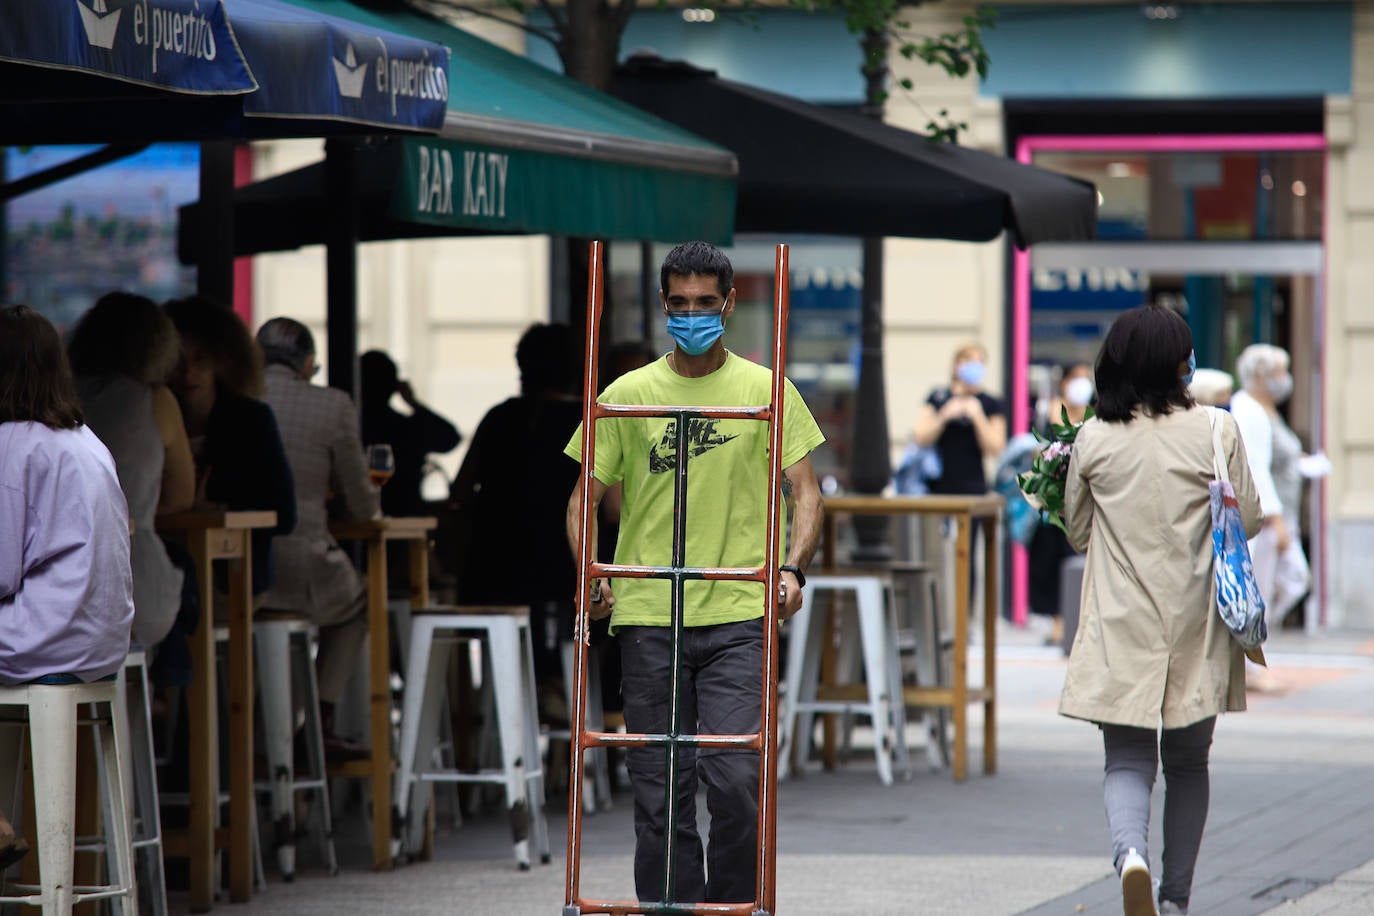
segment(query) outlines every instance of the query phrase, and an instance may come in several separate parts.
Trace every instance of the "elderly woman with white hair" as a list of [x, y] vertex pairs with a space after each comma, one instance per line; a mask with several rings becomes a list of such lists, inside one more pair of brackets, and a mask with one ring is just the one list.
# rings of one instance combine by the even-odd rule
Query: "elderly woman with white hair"
[[1228, 409], [1234, 390], [1234, 380], [1230, 374], [1220, 370], [1199, 367], [1195, 371], [1194, 376], [1189, 386], [1189, 392], [1196, 402], [1200, 404]]
[[1268, 622], [1276, 628], [1306, 590], [1310, 573], [1300, 543], [1300, 513], [1304, 479], [1300, 467], [1303, 451], [1302, 443], [1277, 410], [1292, 394], [1293, 383], [1288, 352], [1270, 344], [1255, 344], [1246, 348], [1237, 359], [1237, 372], [1242, 390], [1233, 395], [1230, 407], [1239, 427], [1265, 517], [1262, 531], [1250, 542], [1255, 574], [1265, 600]]

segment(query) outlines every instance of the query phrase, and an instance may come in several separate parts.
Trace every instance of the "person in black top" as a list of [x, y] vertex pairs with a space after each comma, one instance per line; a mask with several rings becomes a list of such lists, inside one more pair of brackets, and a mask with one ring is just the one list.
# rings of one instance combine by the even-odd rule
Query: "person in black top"
[[930, 394], [916, 422], [914, 433], [916, 444], [922, 447], [935, 447], [942, 460], [942, 475], [930, 483], [931, 493], [945, 494], [982, 495], [988, 491], [984, 460], [999, 456], [1008, 442], [1005, 410], [1001, 400], [984, 392], [982, 387], [986, 372], [987, 353], [980, 344], [968, 344], [956, 351], [950, 384], [936, 389]]
[[[426, 515], [426, 507], [421, 492], [421, 482], [427, 454], [445, 454], [458, 446], [463, 438], [454, 425], [418, 401], [409, 383], [400, 378], [395, 362], [383, 351], [371, 350], [360, 356], [361, 408], [360, 413], [362, 440], [365, 445], [387, 444], [391, 446], [395, 464], [394, 475], [381, 491], [382, 510], [386, 516], [409, 517]], [[393, 394], [398, 394], [412, 411], [409, 417], [393, 409], [389, 403]]]
[[296, 502], [294, 480], [273, 410], [260, 399], [263, 387], [261, 351], [244, 324], [234, 312], [198, 296], [168, 302], [163, 308], [181, 336], [181, 358], [169, 384], [180, 404], [197, 469], [197, 505], [216, 505], [232, 511], [270, 510], [277, 513], [277, 527], [252, 531], [252, 575], [254, 596], [262, 593], [272, 584], [271, 541], [275, 535], [291, 533], [296, 523]]
[[[963, 345], [955, 353], [950, 384], [935, 389], [929, 396], [916, 421], [914, 435], [917, 446], [936, 448], [941, 460], [941, 475], [929, 482], [930, 493], [949, 495], [983, 495], [989, 490], [985, 469], [985, 459], [998, 457], [1007, 445], [1007, 429], [1005, 411], [1002, 401], [984, 392], [982, 388], [986, 373], [987, 352], [980, 344]], [[970, 597], [976, 590], [978, 563], [975, 559], [969, 563]], [[981, 522], [975, 518], [970, 525], [970, 537], [976, 540]]]
[[475, 431], [451, 490], [451, 505], [461, 516], [466, 545], [458, 559], [457, 589], [459, 604], [529, 605], [535, 666], [542, 693], [551, 693], [562, 672], [557, 640], [571, 638], [576, 579], [575, 564], [565, 536], [564, 509], [580, 472], [576, 463], [567, 460], [562, 450], [581, 420], [581, 404], [573, 393], [580, 382], [576, 348], [570, 327], [562, 324], [534, 324], [522, 336], [515, 351], [521, 379], [521, 394], [490, 408]]

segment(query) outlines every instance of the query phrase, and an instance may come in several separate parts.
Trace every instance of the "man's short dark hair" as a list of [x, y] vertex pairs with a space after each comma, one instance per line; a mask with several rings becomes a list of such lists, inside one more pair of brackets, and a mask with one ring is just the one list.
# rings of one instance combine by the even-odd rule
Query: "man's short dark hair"
[[716, 278], [720, 294], [724, 298], [733, 286], [733, 267], [726, 255], [717, 247], [701, 240], [680, 244], [672, 249], [664, 259], [660, 272], [660, 289], [667, 295], [670, 276], [708, 276]]
[[570, 393], [574, 390], [578, 356], [570, 326], [562, 323], [537, 323], [530, 326], [519, 340], [516, 351], [516, 359], [520, 372], [522, 393], [528, 396], [550, 391]]
[[1095, 379], [1098, 401], [1097, 416], [1107, 421], [1129, 422], [1137, 411], [1157, 415], [1170, 413], [1174, 408], [1190, 409], [1195, 403], [1179, 370], [1194, 349], [1189, 325], [1180, 315], [1168, 308], [1146, 305], [1124, 312], [1113, 323], [1102, 345], [1095, 364]]
[[369, 350], [361, 355], [359, 359], [360, 393], [363, 403], [386, 403], [397, 389], [399, 378], [399, 372], [395, 363], [385, 352], [378, 350]]
[[279, 317], [269, 320], [261, 326], [257, 334], [257, 341], [262, 350], [265, 365], [283, 365], [297, 372], [303, 371], [307, 359], [316, 353], [313, 335], [305, 325], [291, 318]]
[[60, 336], [45, 316], [26, 305], [0, 307], [0, 424], [8, 422], [35, 422], [56, 430], [77, 428], [84, 421], [73, 378]]

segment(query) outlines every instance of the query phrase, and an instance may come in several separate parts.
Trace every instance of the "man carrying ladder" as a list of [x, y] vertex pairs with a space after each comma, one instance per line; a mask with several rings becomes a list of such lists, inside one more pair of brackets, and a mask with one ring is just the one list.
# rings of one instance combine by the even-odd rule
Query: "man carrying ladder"
[[[597, 420], [590, 511], [592, 519], [608, 486], [623, 484], [623, 508], [614, 564], [619, 567], [762, 568], [767, 553], [770, 424], [743, 419], [691, 418], [684, 437], [673, 418], [632, 416]], [[759, 583], [688, 576], [683, 584], [680, 674], [673, 673], [672, 581], [659, 577], [597, 579], [591, 582], [590, 617], [612, 616], [611, 625], [621, 647], [625, 722], [631, 735], [746, 735], [760, 732], [765, 647], [763, 586]], [[672, 904], [753, 902], [758, 886], [759, 751], [741, 748], [659, 745], [632, 746], [627, 756], [635, 803], [635, 878], [638, 900]], [[723, 326], [736, 307], [732, 265], [720, 250], [701, 241], [674, 247], [662, 264], [660, 298], [675, 348], [664, 357], [613, 382], [599, 398], [605, 404], [737, 407], [770, 403], [772, 372], [725, 349]], [[790, 544], [779, 577], [778, 617], [785, 620], [800, 608], [806, 568], [816, 548], [822, 520], [821, 496], [809, 455], [825, 438], [790, 380], [783, 399], [781, 464], [784, 490], [794, 504]], [[685, 545], [674, 545], [677, 462], [687, 460]], [[568, 506], [567, 532], [577, 555], [585, 508], [581, 481]], [[696, 824], [695, 797], [699, 779], [705, 785], [711, 824], [705, 858]], [[667, 772], [676, 769], [676, 811], [668, 812]], [[581, 461], [581, 428], [564, 451]], [[676, 821], [673, 837], [666, 836], [669, 821]], [[680, 704], [672, 709], [675, 682]], [[786, 523], [780, 512], [778, 537]]]

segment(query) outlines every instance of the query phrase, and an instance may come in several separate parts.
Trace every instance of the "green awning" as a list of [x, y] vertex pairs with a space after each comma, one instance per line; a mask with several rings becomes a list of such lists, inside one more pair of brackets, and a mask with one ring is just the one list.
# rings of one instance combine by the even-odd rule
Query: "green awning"
[[[451, 50], [446, 121], [438, 139], [396, 141], [375, 161], [395, 166], [387, 212], [392, 220], [434, 227], [436, 233], [544, 233], [606, 238], [676, 241], [694, 237], [728, 245], [734, 229], [736, 160], [734, 154], [684, 130], [447, 24], [412, 12], [376, 12], [342, 0], [288, 0], [300, 7], [444, 44]], [[284, 232], [279, 222], [270, 234], [290, 247], [316, 242], [322, 231]], [[294, 220], [310, 210], [285, 202], [277, 220]], [[311, 187], [319, 183], [297, 179], [278, 186]]]
[[727, 242], [731, 235], [735, 204], [733, 180], [722, 177], [536, 151], [428, 138], [420, 141], [409, 137], [394, 144], [401, 155], [389, 213], [394, 219], [446, 228], [467, 228], [495, 233], [538, 233], [671, 241], [694, 237]]

